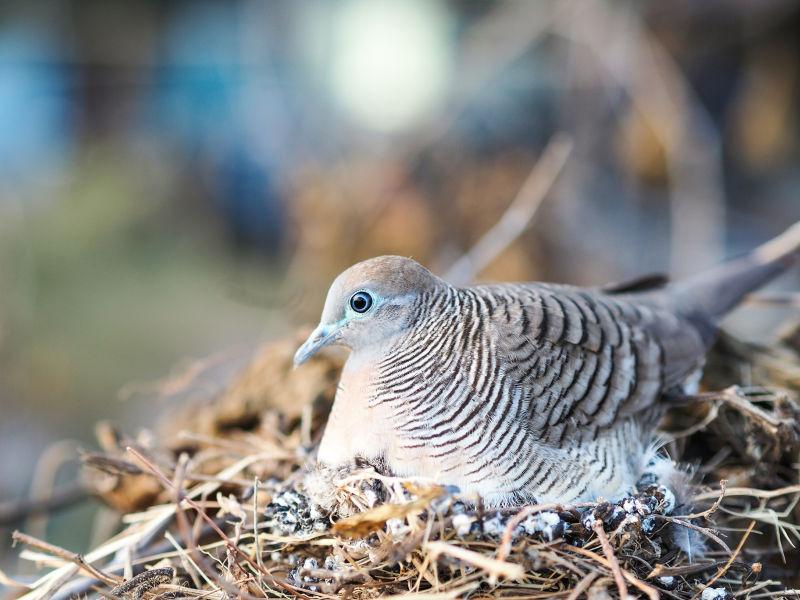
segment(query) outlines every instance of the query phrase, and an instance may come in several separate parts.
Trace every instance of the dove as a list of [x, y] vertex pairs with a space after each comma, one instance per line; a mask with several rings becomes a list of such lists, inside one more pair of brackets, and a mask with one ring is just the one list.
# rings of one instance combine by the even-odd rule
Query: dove
[[570, 502], [621, 497], [653, 466], [659, 418], [698, 378], [720, 319], [752, 292], [785, 270], [800, 254], [800, 222], [748, 254], [681, 281], [643, 280], [637, 284], [587, 288], [547, 283], [501, 283], [454, 287], [409, 257], [381, 256], [352, 265], [335, 279], [328, 292], [319, 324], [293, 358], [299, 366], [325, 346], [338, 345], [350, 350], [317, 454], [318, 466], [335, 469], [366, 463], [397, 477], [418, 478], [458, 488], [464, 494], [480, 496], [487, 506], [511, 506], [534, 502]]

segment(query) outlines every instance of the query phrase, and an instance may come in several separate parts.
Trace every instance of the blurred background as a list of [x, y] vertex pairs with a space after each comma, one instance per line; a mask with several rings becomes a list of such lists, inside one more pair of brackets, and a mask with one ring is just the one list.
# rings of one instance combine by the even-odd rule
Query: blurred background
[[[33, 478], [52, 478], [53, 441], [91, 448], [95, 422], [110, 418], [131, 432], [154, 421], [162, 407], [147, 395], [147, 385], [189, 358], [240, 356], [259, 343], [315, 320], [332, 276], [356, 260], [387, 252], [413, 256], [442, 274], [504, 214], [555, 134], [569, 137], [573, 152], [528, 229], [478, 274], [480, 279], [540, 279], [592, 285], [655, 271], [689, 273], [752, 247], [800, 218], [800, 3], [787, 0], [626, 1], [576, 0], [511, 1], [399, 0], [173, 2], [109, 0], [4, 1], [0, 7], [0, 502], [27, 495]], [[748, 336], [770, 337], [780, 319], [775, 309], [745, 308], [730, 326]], [[89, 518], [76, 512], [55, 527], [72, 532]], [[796, 272], [782, 280], [786, 289], [798, 289]]]

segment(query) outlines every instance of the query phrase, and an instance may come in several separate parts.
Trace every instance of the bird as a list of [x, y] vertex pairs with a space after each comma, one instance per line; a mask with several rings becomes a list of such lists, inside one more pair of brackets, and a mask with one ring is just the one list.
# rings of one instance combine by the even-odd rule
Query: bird
[[335, 278], [327, 295], [319, 324], [295, 353], [294, 364], [299, 366], [325, 346], [336, 345], [350, 349], [317, 453], [318, 468], [347, 469], [357, 464], [374, 465], [380, 472], [404, 478], [418, 478], [453, 487], [491, 507], [553, 502], [564, 503], [619, 498], [629, 493], [647, 470], [653, 468], [659, 418], [698, 382], [706, 353], [715, 338], [719, 320], [751, 293], [784, 271], [800, 254], [800, 222], [743, 256], [674, 283], [656, 277], [621, 285], [585, 287], [548, 283], [501, 283], [454, 286], [410, 258], [383, 255], [354, 264]]

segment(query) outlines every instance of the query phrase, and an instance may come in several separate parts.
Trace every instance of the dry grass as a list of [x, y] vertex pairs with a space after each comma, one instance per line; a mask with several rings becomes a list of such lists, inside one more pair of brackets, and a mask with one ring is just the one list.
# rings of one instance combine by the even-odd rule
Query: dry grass
[[[703, 394], [672, 413], [664, 425], [670, 432], [669, 452], [696, 467], [696, 479], [713, 483], [676, 506], [670, 491], [644, 480], [637, 495], [614, 504], [600, 502], [571, 506], [532, 506], [493, 512], [469, 505], [445, 488], [383, 476], [368, 468], [342, 476], [337, 483], [337, 499], [358, 512], [345, 519], [327, 515], [314, 508], [296, 488], [325, 418], [337, 357], [320, 357], [316, 389], [297, 388], [297, 382], [284, 382], [303, 396], [302, 406], [275, 397], [276, 382], [304, 376], [288, 370], [280, 357], [291, 355], [294, 339], [266, 346], [246, 372], [213, 402], [191, 408], [194, 418], [181, 421], [182, 426], [202, 425], [198, 430], [140, 440], [128, 439], [106, 427], [100, 430], [104, 452], [84, 457], [95, 492], [123, 512], [121, 532], [83, 557], [23, 534], [15, 534], [23, 559], [37, 563], [45, 572], [34, 584], [11, 588], [16, 597], [44, 599], [89, 594], [125, 598], [213, 598], [242, 597], [367, 598], [385, 596], [432, 598], [617, 598], [629, 595], [691, 599], [717, 596], [760, 598], [796, 595], [798, 563], [800, 481], [797, 462], [800, 435], [797, 404], [793, 401], [800, 362], [792, 349], [764, 350], [725, 337], [712, 354], [705, 383], [723, 391]], [[734, 380], [769, 387], [722, 387]]]

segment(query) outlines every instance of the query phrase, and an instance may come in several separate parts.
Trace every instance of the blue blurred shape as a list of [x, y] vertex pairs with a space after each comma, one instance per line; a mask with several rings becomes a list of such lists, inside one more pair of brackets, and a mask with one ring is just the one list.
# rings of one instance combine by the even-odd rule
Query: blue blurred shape
[[156, 108], [159, 124], [188, 144], [195, 146], [218, 143], [230, 137], [231, 127], [235, 122], [235, 108], [237, 91], [241, 86], [243, 76], [237, 51], [239, 34], [238, 13], [234, 5], [223, 3], [203, 3], [185, 4], [173, 14], [165, 37], [164, 59], [159, 74], [159, 95]]
[[69, 83], [69, 75], [60, 57], [59, 49], [47, 31], [32, 28], [26, 24], [10, 21], [0, 26], [0, 177], [18, 184], [29, 183], [62, 167], [73, 140], [73, 133], [69, 120], [73, 100]]
[[283, 212], [274, 173], [280, 158], [276, 156], [277, 146], [269, 142], [283, 127], [284, 114], [274, 109], [280, 92], [269, 84], [266, 56], [254, 56], [243, 48], [247, 25], [241, 6], [234, 3], [200, 2], [181, 5], [172, 15], [166, 34], [162, 63], [158, 72], [157, 96], [154, 100], [154, 119], [159, 135], [171, 137], [182, 153], [190, 158], [192, 172], [203, 172], [214, 204], [238, 244], [248, 247], [273, 251], [278, 249], [283, 228]]

